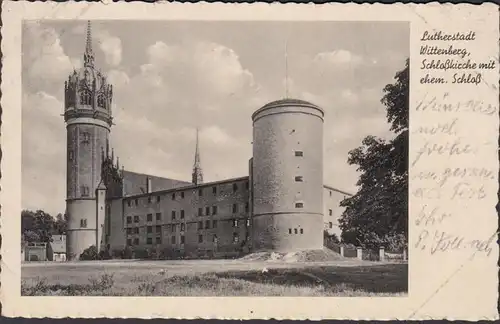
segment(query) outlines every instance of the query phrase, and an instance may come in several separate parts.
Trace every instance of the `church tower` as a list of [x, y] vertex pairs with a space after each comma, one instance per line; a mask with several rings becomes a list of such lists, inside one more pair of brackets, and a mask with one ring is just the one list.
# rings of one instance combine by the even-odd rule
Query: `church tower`
[[196, 139], [195, 158], [193, 168], [192, 179], [192, 183], [196, 185], [204, 183], [203, 182], [203, 174], [201, 166], [200, 154], [199, 149], [199, 142], [198, 129], [196, 129]]
[[111, 105], [112, 101], [112, 86], [108, 84], [106, 78], [95, 66], [95, 58], [92, 45], [91, 25], [88, 21], [85, 51], [83, 56], [84, 64], [81, 69], [70, 74], [64, 86], [65, 98], [64, 115], [67, 131], [67, 188], [66, 211], [68, 215], [67, 242], [67, 255], [70, 260], [78, 259], [80, 254], [89, 247], [94, 245], [99, 249], [101, 244], [98, 233], [103, 225], [97, 203], [97, 194], [102, 194], [103, 187], [99, 185], [101, 181], [101, 167], [104, 156], [101, 152], [106, 149], [106, 156], [109, 156], [109, 138], [112, 121]]

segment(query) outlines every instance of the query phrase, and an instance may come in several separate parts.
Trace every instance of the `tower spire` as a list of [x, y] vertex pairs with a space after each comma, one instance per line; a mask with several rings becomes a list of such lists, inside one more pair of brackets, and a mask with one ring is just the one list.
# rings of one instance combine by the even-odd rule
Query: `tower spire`
[[196, 185], [203, 183], [203, 175], [201, 167], [201, 162], [199, 148], [199, 131], [197, 127], [196, 129], [196, 139], [195, 156], [193, 168], [192, 179], [192, 183]]
[[92, 40], [91, 27], [91, 23], [89, 20], [87, 26], [87, 31], [86, 46], [84, 56], [84, 66], [87, 67], [93, 67], [94, 65], [94, 55], [92, 47]]

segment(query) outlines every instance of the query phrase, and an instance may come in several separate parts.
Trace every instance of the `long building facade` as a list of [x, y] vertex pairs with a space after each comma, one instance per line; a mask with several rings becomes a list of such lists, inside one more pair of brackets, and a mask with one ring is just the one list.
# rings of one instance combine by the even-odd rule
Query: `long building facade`
[[227, 180], [204, 183], [197, 133], [195, 155], [191, 181], [182, 181], [127, 171], [120, 164], [109, 144], [112, 122], [112, 87], [95, 67], [92, 48], [91, 27], [89, 22], [83, 68], [71, 74], [65, 84], [65, 118], [68, 136], [67, 153], [67, 207], [68, 223], [67, 254], [69, 260], [77, 259], [86, 248], [94, 245], [100, 250], [119, 251], [129, 247], [134, 250], [153, 250], [167, 257], [179, 258], [232, 257], [259, 251], [291, 251], [323, 248], [323, 230], [341, 237], [338, 222], [342, 210], [338, 203], [350, 194], [323, 184], [323, 128], [324, 112], [320, 107], [305, 101], [293, 99], [278, 100], [265, 105], [252, 115], [253, 129], [253, 153], [248, 164], [248, 175]]

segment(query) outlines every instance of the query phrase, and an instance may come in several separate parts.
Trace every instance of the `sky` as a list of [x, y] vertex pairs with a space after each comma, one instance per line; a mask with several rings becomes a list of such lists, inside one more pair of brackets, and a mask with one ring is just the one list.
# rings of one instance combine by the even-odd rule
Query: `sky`
[[[92, 36], [97, 68], [103, 72], [113, 86], [113, 123], [110, 141], [126, 170], [190, 181], [194, 156], [196, 128], [199, 128], [201, 159], [205, 182], [248, 175], [248, 162], [252, 152], [252, 113], [268, 102], [287, 97], [307, 100], [325, 109], [324, 135], [324, 183], [354, 194], [359, 175], [355, 166], [347, 165], [348, 152], [360, 145], [363, 138], [369, 135], [391, 138], [385, 108], [380, 102], [385, 84], [394, 83], [395, 72], [404, 69], [404, 63], [409, 54], [409, 24], [402, 22], [321, 22], [123, 21], [92, 21]], [[62, 114], [64, 110], [64, 82], [72, 71], [82, 67], [87, 21], [52, 21], [26, 21], [23, 26], [22, 61], [22, 207], [31, 210], [42, 209], [52, 214], [64, 213], [66, 188], [66, 130]]]

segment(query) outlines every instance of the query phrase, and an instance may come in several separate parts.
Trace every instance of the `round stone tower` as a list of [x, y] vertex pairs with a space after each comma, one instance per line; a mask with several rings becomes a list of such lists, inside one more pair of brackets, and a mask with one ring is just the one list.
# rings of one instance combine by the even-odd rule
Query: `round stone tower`
[[285, 99], [272, 102], [259, 109], [252, 115], [253, 125], [253, 164], [252, 168], [253, 196], [253, 223], [252, 245], [254, 251], [277, 251], [284, 252], [314, 249], [321, 249], [323, 245], [323, 126], [324, 110], [306, 101], [291, 99]]
[[96, 191], [101, 178], [101, 165], [104, 154], [102, 150], [109, 151], [109, 136], [112, 123], [111, 105], [112, 95], [112, 87], [108, 85], [105, 77], [94, 67], [94, 54], [92, 48], [91, 29], [90, 21], [88, 25], [86, 47], [84, 55], [84, 66], [78, 71], [74, 71], [65, 83], [65, 108], [64, 117], [67, 127], [67, 188], [66, 211], [68, 217], [67, 240], [67, 255], [70, 260], [78, 259], [79, 255], [87, 248], [94, 244], [99, 250], [98, 233], [102, 224], [98, 220], [98, 213], [96, 201]]

